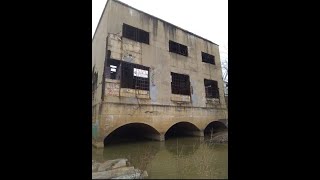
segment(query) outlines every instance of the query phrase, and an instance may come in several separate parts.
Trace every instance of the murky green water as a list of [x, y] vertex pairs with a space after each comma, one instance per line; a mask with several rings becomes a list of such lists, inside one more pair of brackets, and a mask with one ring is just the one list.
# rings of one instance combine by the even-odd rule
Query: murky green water
[[205, 143], [198, 137], [181, 137], [179, 138], [172, 138], [163, 142], [153, 141], [134, 142], [114, 145], [109, 145], [103, 149], [92, 148], [92, 159], [101, 162], [112, 159], [121, 158], [127, 158], [132, 165], [140, 169], [146, 169], [150, 179], [156, 179], [158, 178], [163, 179], [167, 178], [178, 179], [186, 178], [190, 179], [193, 178], [200, 179], [204, 178], [209, 179], [228, 179], [228, 144], [218, 144], [212, 145]]

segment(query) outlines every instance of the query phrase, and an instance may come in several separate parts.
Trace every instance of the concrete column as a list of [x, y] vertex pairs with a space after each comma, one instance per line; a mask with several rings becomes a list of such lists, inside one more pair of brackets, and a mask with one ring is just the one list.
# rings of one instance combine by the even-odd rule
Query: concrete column
[[165, 141], [165, 136], [166, 135], [162, 134], [161, 133], [159, 141]]
[[103, 139], [99, 138], [97, 139], [92, 139], [92, 145], [96, 148], [104, 148], [104, 143]]
[[94, 151], [96, 155], [97, 155], [101, 157], [103, 157], [104, 151], [104, 149], [102, 148], [96, 148], [96, 150]]
[[104, 148], [104, 144], [103, 141], [92, 141], [92, 143], [93, 147], [98, 148]]

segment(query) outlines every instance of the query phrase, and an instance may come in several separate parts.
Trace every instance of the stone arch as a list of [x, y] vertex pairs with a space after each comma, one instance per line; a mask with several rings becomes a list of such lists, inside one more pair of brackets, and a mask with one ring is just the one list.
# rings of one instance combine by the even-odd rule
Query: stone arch
[[218, 121], [222, 123], [227, 127], [228, 127], [228, 119], [219, 119]]
[[227, 120], [223, 119], [219, 120], [217, 120], [209, 122], [205, 127], [204, 130], [204, 135], [211, 135], [209, 134], [214, 133], [212, 134], [223, 131], [226, 131], [228, 128], [227, 124]]
[[161, 136], [158, 130], [152, 126], [146, 123], [138, 122], [129, 122], [131, 123], [127, 123], [119, 125], [114, 127], [105, 134], [103, 138], [104, 144], [110, 143], [111, 140], [112, 142], [112, 138], [116, 138], [121, 139], [119, 142], [122, 140], [127, 140], [124, 138], [131, 139], [140, 140], [141, 138], [148, 139], [160, 140]]
[[200, 134], [202, 132], [200, 128], [195, 124], [191, 122], [185, 121], [179, 121], [181, 122], [176, 122], [172, 124], [169, 126], [164, 134], [164, 138], [166, 139], [173, 136], [204, 136]]

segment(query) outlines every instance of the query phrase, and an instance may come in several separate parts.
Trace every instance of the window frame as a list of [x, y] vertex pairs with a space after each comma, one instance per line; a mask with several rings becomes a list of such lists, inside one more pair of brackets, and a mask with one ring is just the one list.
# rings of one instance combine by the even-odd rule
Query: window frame
[[202, 62], [203, 62], [215, 65], [215, 56], [204, 52], [202, 51], [201, 50]]
[[[105, 70], [106, 74], [106, 79], [120, 80], [120, 86], [121, 88], [125, 88], [143, 90], [149, 91], [150, 89], [150, 68], [146, 66], [141, 65], [118, 60], [114, 59], [108, 59], [107, 61], [107, 65]], [[147, 73], [147, 78], [145, 77], [134, 76], [134, 69], [143, 70], [138, 72], [146, 73], [143, 71], [147, 71], [146, 74], [141, 74], [145, 76]], [[116, 72], [110, 70], [113, 68], [110, 66], [116, 66]]]
[[191, 87], [190, 83], [190, 79], [189, 75], [176, 73], [175, 72], [171, 72], [171, 92], [172, 94], [183, 95], [191, 96], [191, 91], [190, 87]]
[[182, 55], [188, 57], [188, 46], [186, 46], [184, 45], [171, 40], [169, 40], [169, 52], [170, 52]]
[[[219, 87], [218, 86], [218, 81], [214, 80], [204, 79], [205, 94], [206, 98], [209, 98], [220, 99]], [[209, 87], [210, 86], [212, 87]]]
[[[136, 89], [141, 90], [150, 91], [150, 68], [142, 65], [122, 61], [121, 65], [121, 80], [120, 87], [123, 88]], [[142, 70], [147, 71], [148, 77], [146, 78], [142, 77], [134, 76], [134, 68]]]
[[122, 36], [131, 40], [136, 41], [142, 43], [149, 44], [150, 39], [149, 32], [143, 30], [129, 25], [124, 23], [123, 22], [122, 31]]
[[[113, 59], [109, 58], [107, 61], [107, 66], [105, 67], [106, 77], [108, 79], [120, 80], [121, 70], [120, 68], [121, 62], [120, 60]], [[116, 66], [116, 68], [110, 67], [112, 66]], [[115, 69], [117, 71], [115, 71], [111, 69]]]

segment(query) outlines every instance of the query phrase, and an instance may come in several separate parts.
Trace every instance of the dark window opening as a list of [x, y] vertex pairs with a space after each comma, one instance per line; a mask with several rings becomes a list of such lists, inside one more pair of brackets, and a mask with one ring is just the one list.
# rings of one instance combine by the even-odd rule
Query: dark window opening
[[204, 79], [204, 84], [205, 88], [206, 98], [219, 98], [219, 93], [218, 89], [219, 90], [217, 81]]
[[211, 63], [209, 64], [214, 64], [215, 66], [215, 56], [211, 55], [207, 53], [202, 52], [202, 62]]
[[98, 73], [93, 71], [92, 74], [92, 91], [95, 91], [97, 89], [97, 85], [98, 81], [97, 83], [98, 79]]
[[173, 41], [169, 40], [169, 52], [173, 52], [184, 56], [188, 56], [188, 50], [187, 46], [177, 43]]
[[129, 63], [127, 62], [122, 62], [121, 65], [121, 88], [126, 88], [144, 90], [149, 90], [149, 68], [141, 65]]
[[171, 72], [171, 86], [172, 94], [190, 95], [190, 85], [189, 76], [187, 75], [179, 74]]
[[98, 72], [96, 72], [95, 65], [92, 70], [92, 92], [93, 92], [97, 89], [98, 79]]
[[147, 32], [145, 31], [134, 27], [126, 24], [123, 24], [123, 37], [139, 42], [147, 44], [149, 44], [149, 32]]
[[120, 61], [118, 60], [112, 59], [108, 59], [107, 61], [107, 65], [105, 70], [106, 74], [106, 78], [111, 79], [115, 79], [119, 80], [120, 78], [120, 73], [121, 75], [120, 68]]

